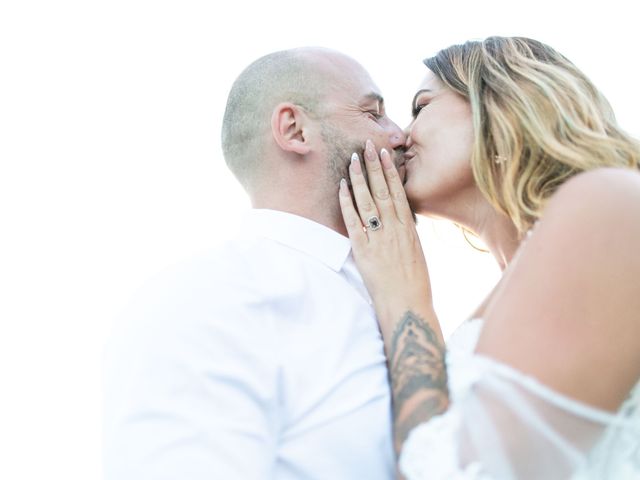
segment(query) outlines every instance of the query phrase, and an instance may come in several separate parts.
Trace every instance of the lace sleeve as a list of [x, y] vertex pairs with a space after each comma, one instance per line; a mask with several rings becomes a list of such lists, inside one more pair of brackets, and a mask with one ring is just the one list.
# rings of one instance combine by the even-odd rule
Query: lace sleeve
[[429, 480], [452, 479], [462, 480], [533, 479], [571, 479], [640, 478], [640, 409], [638, 387], [616, 415], [593, 408], [559, 394], [508, 366], [483, 356], [468, 354], [465, 359], [456, 358], [448, 359], [452, 403], [446, 412], [415, 428], [405, 443], [400, 460], [400, 469], [408, 480]]

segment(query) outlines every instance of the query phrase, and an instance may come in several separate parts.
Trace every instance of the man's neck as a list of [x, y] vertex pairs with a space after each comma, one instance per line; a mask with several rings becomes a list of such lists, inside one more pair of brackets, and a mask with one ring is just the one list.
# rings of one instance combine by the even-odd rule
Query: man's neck
[[307, 205], [305, 201], [296, 201], [292, 199], [281, 199], [251, 198], [252, 207], [258, 209], [267, 209], [279, 211], [296, 215], [310, 220], [325, 226], [339, 233], [344, 236], [348, 236], [346, 228], [339, 210], [337, 212], [331, 208], [320, 209], [317, 205]]

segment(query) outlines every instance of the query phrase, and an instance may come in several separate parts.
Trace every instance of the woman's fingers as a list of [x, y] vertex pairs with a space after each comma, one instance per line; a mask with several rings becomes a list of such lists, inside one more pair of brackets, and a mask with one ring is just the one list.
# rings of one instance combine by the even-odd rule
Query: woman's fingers
[[394, 205], [391, 199], [390, 193], [377, 152], [372, 141], [367, 139], [364, 153], [365, 163], [369, 181], [369, 191], [380, 214], [382, 220], [389, 220], [396, 215]]
[[349, 236], [354, 245], [365, 243], [367, 242], [367, 235], [363, 229], [363, 226], [360, 217], [353, 204], [350, 192], [345, 179], [342, 179], [340, 183], [339, 194], [339, 200], [344, 222]]
[[406, 196], [402, 181], [388, 151], [382, 148], [380, 156], [382, 167], [388, 188], [391, 200], [395, 208], [395, 212], [402, 223], [407, 224], [415, 224], [413, 215]]
[[353, 154], [350, 169], [350, 176], [353, 189], [353, 193], [361, 222], [367, 227], [376, 228], [376, 219], [382, 223], [391, 222], [397, 218], [404, 224], [411, 225], [415, 223], [411, 209], [408, 203], [402, 181], [392, 160], [390, 154], [386, 149], [382, 149], [379, 157], [372, 142], [367, 140], [364, 153], [369, 182], [368, 186], [363, 173], [361, 164], [357, 154]]
[[369, 223], [375, 222], [375, 218], [380, 219], [378, 210], [367, 185], [358, 156], [355, 152], [352, 156], [350, 168], [350, 175], [353, 193], [361, 221], [367, 227], [371, 226], [377, 228]]

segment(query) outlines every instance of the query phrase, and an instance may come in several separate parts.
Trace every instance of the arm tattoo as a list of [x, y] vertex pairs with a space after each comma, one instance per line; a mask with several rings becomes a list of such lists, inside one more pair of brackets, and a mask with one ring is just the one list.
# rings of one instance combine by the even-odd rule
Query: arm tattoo
[[445, 348], [429, 324], [411, 311], [406, 311], [393, 333], [388, 354], [393, 399], [395, 442], [398, 454], [411, 428], [445, 411], [448, 405], [447, 375], [445, 361]]

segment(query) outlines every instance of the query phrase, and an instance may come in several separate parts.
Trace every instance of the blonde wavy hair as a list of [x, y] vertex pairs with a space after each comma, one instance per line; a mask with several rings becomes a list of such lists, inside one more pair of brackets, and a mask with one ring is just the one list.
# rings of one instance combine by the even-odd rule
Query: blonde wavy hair
[[473, 41], [443, 49], [435, 56], [424, 60], [425, 65], [447, 86], [468, 99], [471, 105], [475, 135], [471, 164], [475, 180], [482, 193], [497, 210], [509, 216], [520, 233], [527, 231], [540, 216], [549, 197], [569, 178], [581, 172], [600, 167], [623, 167], [640, 169], [640, 143], [622, 130], [617, 123], [609, 103], [588, 78], [570, 61], [552, 48], [538, 41], [520, 37], [490, 37], [483, 41]]

